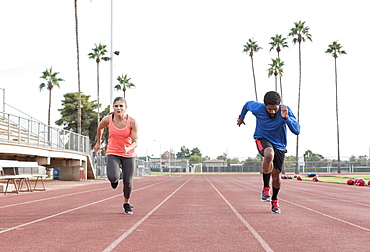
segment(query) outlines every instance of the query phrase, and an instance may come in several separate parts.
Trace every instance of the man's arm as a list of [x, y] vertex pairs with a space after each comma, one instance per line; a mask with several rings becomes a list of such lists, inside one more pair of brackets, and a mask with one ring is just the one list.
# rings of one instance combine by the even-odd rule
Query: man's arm
[[242, 109], [242, 110], [239, 116], [237, 121], [237, 125], [240, 127], [241, 124], [244, 124], [245, 125], [244, 119], [247, 112], [250, 111], [251, 105], [256, 102], [252, 101], [248, 101], [250, 102], [246, 102]]
[[285, 106], [281, 106], [281, 113], [282, 117], [290, 130], [293, 134], [298, 135], [300, 134], [300, 126], [295, 117], [293, 113], [291, 112], [290, 108]]

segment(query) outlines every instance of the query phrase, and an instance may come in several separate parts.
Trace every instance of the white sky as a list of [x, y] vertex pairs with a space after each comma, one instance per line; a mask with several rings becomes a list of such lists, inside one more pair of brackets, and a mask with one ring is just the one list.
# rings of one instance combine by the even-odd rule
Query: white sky
[[[338, 58], [340, 140], [341, 158], [345, 159], [352, 155], [369, 155], [370, 143], [368, 107], [370, 88], [368, 74], [368, 61], [370, 52], [364, 43], [370, 40], [368, 31], [369, 19], [366, 1], [356, 0], [343, 4], [330, 0], [326, 1], [299, 3], [295, 1], [187, 0], [148, 0], [126, 1], [113, 0], [113, 51], [121, 51], [120, 56], [114, 56], [113, 78], [126, 73], [137, 87], [126, 92], [130, 115], [137, 119], [139, 124], [139, 145], [137, 152], [139, 156], [150, 155], [159, 156], [159, 145], [155, 140], [161, 142], [162, 152], [171, 148], [178, 152], [183, 145], [190, 149], [198, 147], [204, 156], [215, 158], [225, 152], [231, 157], [254, 157], [257, 153], [253, 138], [255, 119], [250, 113], [246, 118], [247, 126], [237, 127], [236, 120], [245, 102], [254, 99], [254, 91], [250, 57], [242, 52], [243, 46], [249, 38], [254, 38], [263, 49], [254, 56], [259, 101], [266, 92], [274, 89], [274, 78], [267, 75], [268, 64], [277, 56], [275, 51], [269, 52], [270, 37], [280, 34], [286, 37], [296, 21], [303, 20], [310, 27], [313, 42], [302, 43], [302, 67], [300, 156], [308, 149], [329, 158], [337, 158], [335, 99], [334, 58], [324, 53], [332, 42], [338, 40], [347, 54]], [[0, 27], [2, 54], [0, 65], [0, 88], [5, 88], [7, 103], [42, 121], [47, 123], [48, 95], [47, 89], [39, 93], [38, 87], [42, 80], [38, 78], [46, 68], [52, 66], [65, 81], [52, 91], [52, 123], [60, 118], [61, 101], [65, 93], [77, 91], [77, 67], [76, 60], [74, 6], [73, 0], [15, 0], [0, 2]], [[105, 44], [110, 54], [110, 0], [78, 0], [81, 82], [82, 92], [96, 99], [96, 62], [87, 58], [95, 43]], [[281, 52], [281, 58], [285, 63], [283, 81], [284, 102], [297, 115], [298, 73], [298, 45], [294, 45], [288, 37], [289, 47]], [[100, 66], [100, 99], [104, 108], [110, 104], [110, 62], [102, 62]], [[288, 155], [295, 155], [295, 135], [288, 133]], [[114, 97], [124, 95], [115, 91]]]

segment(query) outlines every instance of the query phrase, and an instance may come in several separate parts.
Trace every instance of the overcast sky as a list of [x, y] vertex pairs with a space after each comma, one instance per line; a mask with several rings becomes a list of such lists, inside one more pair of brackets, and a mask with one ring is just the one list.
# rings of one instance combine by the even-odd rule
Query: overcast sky
[[[368, 27], [370, 22], [365, 1], [354, 0], [342, 5], [332, 0], [316, 2], [279, 1], [203, 0], [150, 0], [124, 1], [113, 0], [113, 49], [110, 41], [111, 29], [110, 0], [78, 0], [81, 79], [81, 91], [96, 101], [96, 62], [87, 58], [95, 43], [107, 44], [108, 55], [111, 50], [121, 52], [119, 56], [114, 56], [113, 67], [114, 86], [118, 75], [127, 74], [137, 87], [126, 92], [129, 115], [137, 119], [139, 126], [139, 145], [137, 152], [139, 156], [150, 155], [158, 157], [160, 145], [162, 152], [171, 148], [177, 153], [182, 145], [190, 149], [198, 147], [204, 156], [214, 158], [225, 153], [230, 157], [254, 157], [257, 153], [253, 138], [255, 119], [250, 113], [246, 118], [246, 126], [236, 127], [236, 120], [245, 102], [255, 99], [250, 57], [242, 52], [243, 46], [250, 37], [264, 49], [253, 55], [258, 95], [260, 102], [266, 92], [274, 89], [274, 77], [268, 78], [267, 70], [272, 58], [278, 57], [275, 51], [269, 51], [270, 38], [280, 33], [285, 38], [296, 21], [305, 21], [313, 40], [302, 44], [302, 79], [300, 120], [301, 128], [299, 151], [300, 155], [309, 150], [331, 159], [337, 159], [334, 58], [324, 52], [333, 41], [338, 41], [347, 53], [337, 59], [340, 136], [340, 145], [342, 160], [350, 156], [369, 155], [370, 143], [368, 106], [370, 89], [368, 74], [368, 61], [370, 52], [364, 45], [370, 38]], [[15, 0], [0, 2], [0, 10], [2, 59], [0, 63], [0, 88], [5, 89], [7, 103], [40, 120], [47, 123], [48, 91], [39, 92], [38, 87], [42, 81], [39, 77], [45, 69], [51, 66], [65, 81], [52, 91], [52, 124], [60, 118], [61, 101], [65, 93], [78, 91], [75, 37], [74, 0]], [[298, 45], [292, 44], [292, 38], [288, 38], [289, 48], [281, 51], [281, 59], [285, 64], [282, 81], [284, 102], [297, 115], [299, 70], [298, 65]], [[101, 62], [100, 67], [100, 99], [104, 108], [110, 104], [110, 62]], [[295, 155], [295, 135], [288, 133], [288, 155]], [[115, 91], [113, 98], [124, 94]]]

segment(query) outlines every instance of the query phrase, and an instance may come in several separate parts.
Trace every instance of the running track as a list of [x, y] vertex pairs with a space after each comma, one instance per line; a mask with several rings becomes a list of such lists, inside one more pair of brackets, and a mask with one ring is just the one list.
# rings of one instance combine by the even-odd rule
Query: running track
[[0, 250], [5, 251], [254, 251], [347, 251], [360, 250], [370, 251], [370, 217], [369, 210], [370, 188], [308, 181], [284, 180], [280, 194], [280, 202], [281, 214], [271, 214], [269, 203], [259, 201], [262, 184], [260, 175], [184, 175], [180, 176], [156, 176], [134, 179], [134, 189], [131, 202], [134, 211], [134, 215], [124, 215], [122, 209], [122, 184], [115, 190], [111, 189], [109, 182], [102, 180], [86, 182], [60, 182], [60, 186], [37, 192], [0, 195]]

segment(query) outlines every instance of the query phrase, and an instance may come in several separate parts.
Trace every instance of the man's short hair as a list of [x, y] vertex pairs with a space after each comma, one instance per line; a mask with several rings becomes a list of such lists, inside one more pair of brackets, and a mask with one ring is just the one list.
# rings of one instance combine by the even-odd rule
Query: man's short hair
[[264, 97], [264, 104], [267, 105], [279, 105], [281, 101], [281, 98], [278, 92], [274, 91], [270, 91], [266, 93]]

